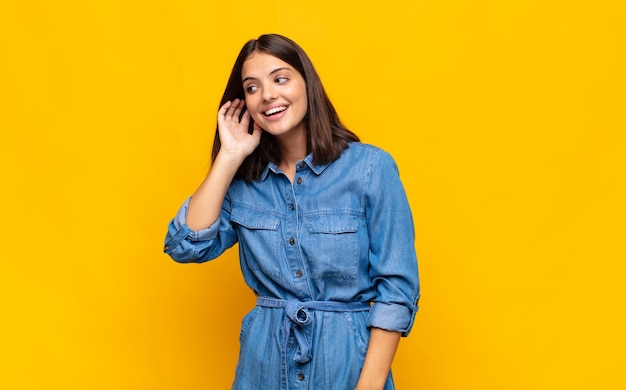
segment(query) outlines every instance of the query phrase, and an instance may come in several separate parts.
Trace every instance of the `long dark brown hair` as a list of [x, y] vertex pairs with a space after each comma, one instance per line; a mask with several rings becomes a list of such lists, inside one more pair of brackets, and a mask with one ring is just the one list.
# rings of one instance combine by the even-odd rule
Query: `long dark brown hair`
[[[320, 79], [310, 59], [301, 47], [293, 41], [283, 36], [275, 34], [267, 34], [247, 42], [241, 50], [236, 60], [220, 103], [220, 107], [228, 101], [245, 98], [242, 80], [242, 70], [243, 64], [248, 57], [255, 52], [262, 52], [273, 56], [289, 64], [301, 74], [306, 84], [307, 102], [307, 112], [304, 119], [307, 136], [307, 151], [313, 154], [313, 163], [317, 165], [325, 164], [338, 159], [351, 141], [359, 141], [358, 136], [349, 130], [342, 124], [334, 107], [326, 94]], [[262, 132], [260, 144], [243, 162], [234, 178], [249, 181], [258, 180], [261, 174], [269, 162], [279, 163], [281, 159], [281, 153], [275, 138], [267, 132]], [[216, 158], [221, 145], [217, 127], [212, 152], [212, 162]]]

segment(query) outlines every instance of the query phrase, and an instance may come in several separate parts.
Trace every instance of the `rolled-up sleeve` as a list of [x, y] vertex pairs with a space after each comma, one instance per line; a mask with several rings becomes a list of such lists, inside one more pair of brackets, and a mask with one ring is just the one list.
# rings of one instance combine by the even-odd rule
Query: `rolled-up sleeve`
[[414, 240], [415, 236], [412, 216], [404, 188], [400, 180], [397, 167], [391, 156], [380, 150], [372, 160], [364, 182], [365, 205], [370, 243], [370, 279], [376, 289], [376, 296], [367, 321], [368, 326], [400, 332], [406, 337], [411, 330], [418, 307], [420, 288]]
[[193, 230], [186, 225], [186, 220], [190, 198], [188, 198], [179, 209], [176, 215], [171, 221], [168, 226], [168, 230], [165, 239], [164, 252], [173, 258], [175, 261], [183, 263], [194, 262], [203, 262], [216, 258], [226, 250], [237, 242], [237, 236], [230, 222], [229, 204], [228, 199], [226, 199], [219, 218], [214, 224], [205, 229], [199, 230]]

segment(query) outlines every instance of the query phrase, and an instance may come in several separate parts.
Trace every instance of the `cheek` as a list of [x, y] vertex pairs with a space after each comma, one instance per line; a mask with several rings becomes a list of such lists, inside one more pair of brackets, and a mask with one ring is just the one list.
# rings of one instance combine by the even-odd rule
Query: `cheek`
[[305, 115], [308, 111], [308, 101], [306, 93], [305, 92], [302, 96], [300, 101], [301, 109]]
[[251, 115], [252, 120], [257, 123], [259, 123], [263, 120], [264, 116], [264, 115], [256, 113], [255, 113]]
[[256, 104], [255, 99], [248, 96], [244, 97], [245, 102], [245, 106], [246, 108], [250, 113], [252, 117], [252, 118], [256, 120], [261, 117], [261, 114], [254, 109], [254, 108]]
[[299, 90], [300, 92], [299, 101], [300, 99], [300, 105], [302, 105], [306, 113], [308, 106], [308, 102], [306, 90], [306, 85], [303, 83], [302, 83]]
[[250, 97], [246, 95], [244, 98], [246, 108], [250, 107], [252, 104], [252, 99], [250, 99]]

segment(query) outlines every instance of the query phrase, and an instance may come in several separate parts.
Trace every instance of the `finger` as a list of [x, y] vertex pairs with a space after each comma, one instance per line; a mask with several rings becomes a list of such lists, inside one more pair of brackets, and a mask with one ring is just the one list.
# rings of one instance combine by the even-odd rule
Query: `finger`
[[235, 110], [238, 106], [240, 104], [240, 100], [238, 99], [234, 99], [231, 105], [229, 106], [225, 115], [226, 119], [228, 119], [232, 120]]
[[220, 108], [218, 112], [218, 116], [223, 117], [225, 116], [227, 111], [232, 104], [232, 102], [230, 101], [225, 102]]
[[242, 110], [245, 104], [244, 100], [240, 100], [237, 105], [232, 105], [234, 106], [233, 119], [237, 121], [239, 121], [241, 113]]
[[260, 141], [263, 130], [256, 122], [253, 122], [253, 130], [251, 136], [256, 139], [256, 142], [260, 143]]
[[261, 135], [264, 130], [255, 122], [253, 120], [253, 131], [252, 135], [257, 138], [260, 139]]
[[250, 119], [250, 113], [246, 110], [241, 116], [241, 110], [244, 108], [242, 107], [243, 108], [238, 108], [238, 112], [236, 112], [238, 118], [240, 114], [241, 118], [240, 123], [247, 128], [248, 128], [249, 123]]

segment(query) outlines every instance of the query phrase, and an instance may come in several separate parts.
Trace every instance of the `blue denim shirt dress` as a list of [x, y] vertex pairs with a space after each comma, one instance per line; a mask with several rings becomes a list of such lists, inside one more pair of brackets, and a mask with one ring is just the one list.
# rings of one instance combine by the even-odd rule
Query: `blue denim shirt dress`
[[[271, 162], [256, 182], [234, 181], [227, 192], [219, 220], [207, 229], [195, 231], [185, 225], [188, 199], [169, 225], [165, 243], [165, 252], [178, 262], [202, 262], [216, 258], [235, 243], [239, 243], [240, 264], [245, 281], [257, 296], [257, 306], [243, 318], [240, 336], [240, 355], [232, 388], [243, 390], [304, 389], [352, 390], [357, 383], [367, 349], [370, 326], [400, 332], [405, 336], [410, 332], [418, 305], [419, 285], [412, 216], [396, 165], [391, 156], [379, 148], [361, 143], [351, 143], [338, 160], [322, 165], [315, 165], [311, 154], [297, 164], [293, 182]], [[390, 373], [385, 390], [395, 388]]]

